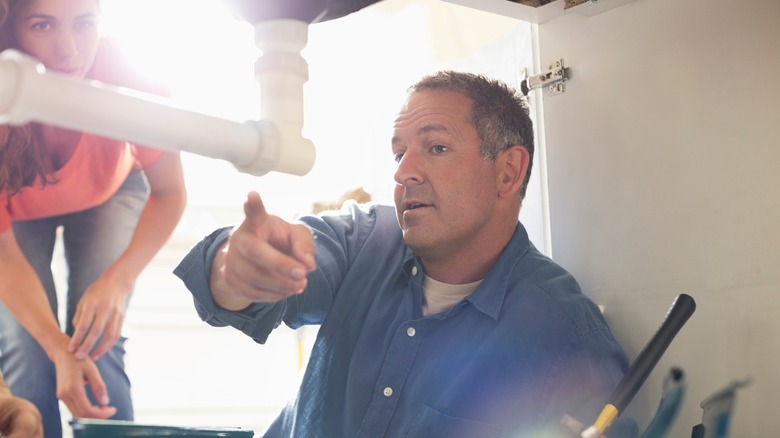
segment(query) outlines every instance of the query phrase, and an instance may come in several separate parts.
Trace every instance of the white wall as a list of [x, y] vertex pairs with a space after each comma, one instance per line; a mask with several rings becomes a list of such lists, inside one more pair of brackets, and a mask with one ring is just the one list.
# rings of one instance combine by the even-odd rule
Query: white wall
[[684, 408], [670, 436], [685, 437], [702, 418], [701, 401], [734, 380], [751, 377], [754, 383], [738, 392], [732, 427], [732, 436], [775, 437], [776, 398], [780, 388], [777, 371], [780, 360], [780, 94], [780, 2], [773, 0], [640, 0], [590, 18], [573, 14], [539, 25], [540, 56], [543, 63], [563, 57], [573, 73], [564, 95], [544, 96], [553, 256], [579, 279], [587, 293], [606, 306], [606, 316], [633, 357], [656, 330], [677, 293], [688, 293], [697, 300], [697, 310], [667, 351], [632, 406], [643, 423], [658, 403], [663, 375], [673, 364], [684, 368], [689, 382]]

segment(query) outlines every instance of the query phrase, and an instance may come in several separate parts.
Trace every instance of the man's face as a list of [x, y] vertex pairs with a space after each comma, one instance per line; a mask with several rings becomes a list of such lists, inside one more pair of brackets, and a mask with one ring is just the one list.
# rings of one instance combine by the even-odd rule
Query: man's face
[[423, 259], [441, 260], [478, 247], [481, 240], [489, 237], [492, 231], [489, 225], [496, 206], [498, 172], [494, 163], [483, 158], [480, 153], [480, 140], [471, 120], [471, 100], [459, 93], [441, 90], [422, 90], [411, 95], [395, 121], [392, 148], [398, 167], [395, 173], [395, 201], [398, 220], [406, 243]]

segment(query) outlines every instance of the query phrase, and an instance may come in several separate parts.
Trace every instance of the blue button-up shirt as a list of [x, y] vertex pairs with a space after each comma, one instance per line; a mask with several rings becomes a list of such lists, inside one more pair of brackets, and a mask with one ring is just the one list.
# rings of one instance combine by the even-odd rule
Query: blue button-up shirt
[[[315, 240], [317, 269], [309, 274], [306, 292], [273, 304], [255, 304], [240, 312], [230, 312], [215, 306], [208, 286], [211, 263], [215, 253], [228, 237], [229, 229], [218, 230], [198, 244], [174, 270], [194, 295], [196, 309], [203, 320], [215, 326], [233, 325], [261, 344], [282, 321], [293, 329], [306, 324], [321, 324], [296, 400], [285, 408], [263, 436], [299, 438], [388, 437], [530, 437], [567, 414], [591, 425], [629, 365], [626, 356], [595, 305], [582, 294], [573, 276], [535, 249], [521, 223], [491, 271], [475, 291], [450, 310], [426, 317], [422, 315], [424, 268], [411, 249], [405, 245], [392, 206], [353, 206], [338, 215], [302, 218], [311, 229]], [[637, 436], [636, 423], [617, 421], [610, 436]]]

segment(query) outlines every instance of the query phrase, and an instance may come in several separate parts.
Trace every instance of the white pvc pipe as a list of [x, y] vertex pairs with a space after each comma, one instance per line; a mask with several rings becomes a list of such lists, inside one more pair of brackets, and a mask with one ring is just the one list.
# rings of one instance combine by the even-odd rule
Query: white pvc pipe
[[[232, 162], [240, 171], [256, 175], [263, 175], [271, 170], [298, 175], [305, 175], [313, 167], [315, 153], [313, 143], [301, 136], [303, 121], [303, 84], [307, 79], [306, 63], [301, 73], [299, 61], [290, 79], [286, 61], [258, 71], [263, 101], [261, 120], [241, 123], [206, 115], [176, 107], [169, 100], [122, 88], [109, 86], [95, 81], [80, 80], [54, 72], [46, 72], [44, 66], [32, 58], [14, 50], [0, 52], [0, 124], [22, 124], [34, 121], [73, 129], [171, 151], [184, 151]], [[301, 46], [297, 44], [282, 44], [281, 50], [300, 50]], [[301, 21], [281, 24], [301, 31]], [[283, 60], [289, 55], [283, 54], [274, 57]]]
[[[255, 64], [255, 78], [260, 86], [261, 94], [261, 120], [272, 120], [278, 129], [282, 147], [278, 152], [278, 161], [286, 163], [298, 162], [308, 166], [306, 172], [314, 165], [314, 145], [307, 139], [302, 136], [304, 121], [304, 84], [308, 79], [308, 64], [300, 54], [307, 44], [309, 23], [292, 19], [276, 19], [256, 22], [254, 26], [256, 46], [262, 51], [262, 55]], [[307, 156], [302, 151], [312, 151]]]

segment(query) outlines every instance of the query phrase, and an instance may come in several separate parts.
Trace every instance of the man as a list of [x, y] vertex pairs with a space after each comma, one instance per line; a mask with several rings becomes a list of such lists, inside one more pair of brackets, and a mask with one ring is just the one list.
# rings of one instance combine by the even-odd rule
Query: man
[[[293, 328], [308, 324], [322, 324], [296, 401], [285, 408], [266, 433], [265, 437], [526, 437], [555, 431], [565, 416], [590, 425], [626, 370], [628, 361], [594, 304], [582, 295], [574, 278], [535, 249], [517, 218], [530, 174], [533, 150], [533, 131], [525, 101], [502, 83], [467, 73], [443, 72], [422, 79], [412, 89], [395, 123], [391, 149], [398, 166], [395, 175], [395, 207], [353, 204], [341, 213], [301, 219], [296, 225], [267, 214], [258, 193], [250, 193], [245, 204], [246, 219], [238, 228], [218, 230], [195, 247], [175, 271], [193, 293], [200, 316], [211, 325], [233, 325], [260, 343], [282, 322]], [[635, 422], [613, 424], [611, 436], [637, 436]]]
[[14, 397], [10, 390], [6, 384], [2, 373], [0, 373], [0, 435], [9, 438], [42, 438], [42, 424], [40, 414], [33, 404], [28, 401], [18, 397]]

